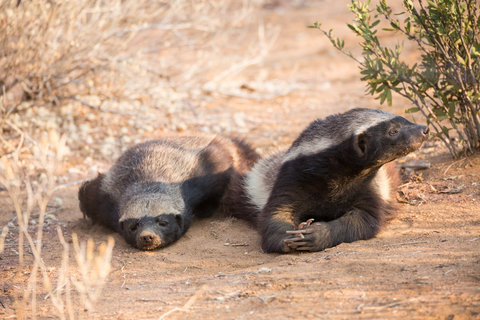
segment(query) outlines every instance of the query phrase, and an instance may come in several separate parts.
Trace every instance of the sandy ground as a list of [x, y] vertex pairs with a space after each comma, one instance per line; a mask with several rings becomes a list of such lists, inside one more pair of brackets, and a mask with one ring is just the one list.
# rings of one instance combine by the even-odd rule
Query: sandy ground
[[[74, 231], [82, 239], [93, 238], [98, 245], [110, 235], [115, 239], [111, 273], [93, 312], [76, 311], [77, 318], [110, 319], [435, 319], [480, 319], [480, 156], [453, 161], [435, 142], [429, 142], [412, 157], [431, 161], [431, 169], [409, 175], [398, 192], [399, 208], [398, 216], [375, 239], [340, 245], [322, 252], [282, 255], [262, 253], [258, 233], [242, 221], [231, 218], [210, 218], [196, 221], [184, 237], [170, 247], [151, 252], [142, 252], [128, 246], [121, 237], [82, 219], [77, 200], [77, 186], [64, 189], [57, 195], [62, 201], [62, 209], [55, 213], [59, 221], [47, 224], [44, 254], [48, 265], [59, 266], [61, 247], [56, 236], [55, 226], [60, 224], [68, 241]], [[351, 18], [344, 1], [319, 1], [301, 2], [273, 1], [264, 11], [264, 20], [282, 28], [275, 48], [260, 68], [248, 70], [244, 81], [239, 81], [235, 89], [242, 94], [212, 94], [208, 102], [169, 121], [185, 121], [181, 133], [192, 133], [207, 128], [213, 131], [228, 132], [244, 136], [263, 154], [286, 147], [311, 120], [354, 107], [378, 107], [378, 101], [364, 95], [364, 86], [359, 80], [359, 73], [355, 63], [334, 50], [320, 32], [304, 27], [315, 21], [322, 21], [327, 29], [331, 27], [353, 47], [356, 42], [343, 23]], [[10, 233], [6, 242], [6, 250], [0, 257], [0, 318], [14, 318], [15, 302], [28, 275], [27, 269], [19, 269], [17, 262], [15, 233]], [[37, 298], [39, 306], [38, 317], [42, 319], [56, 318], [54, 311], [44, 293], [39, 293]], [[2, 226], [14, 216], [5, 191], [0, 191], [0, 222]], [[87, 178], [88, 168], [79, 158], [71, 161], [70, 181]], [[257, 83], [276, 84], [287, 86], [286, 92], [263, 98]], [[170, 133], [159, 125], [153, 132], [138, 133], [139, 138], [154, 138]], [[400, 115], [408, 105], [404, 100], [394, 98], [394, 106], [386, 109]], [[126, 120], [122, 115], [109, 114], [101, 117], [121, 126]], [[93, 159], [102, 170], [111, 164], [105, 159]], [[150, 116], [162, 118], [166, 115], [157, 110]], [[52, 268], [48, 270], [53, 276], [59, 269]]]

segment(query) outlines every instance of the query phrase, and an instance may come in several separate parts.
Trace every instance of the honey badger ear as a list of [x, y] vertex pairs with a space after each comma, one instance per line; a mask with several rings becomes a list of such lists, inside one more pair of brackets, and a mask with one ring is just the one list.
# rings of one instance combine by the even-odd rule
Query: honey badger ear
[[179, 214], [176, 214], [175, 216], [175, 220], [178, 225], [182, 230], [184, 225], [183, 222], [183, 215]]
[[365, 156], [367, 152], [368, 138], [366, 134], [362, 133], [354, 136], [353, 147], [353, 148], [359, 157], [363, 157]]

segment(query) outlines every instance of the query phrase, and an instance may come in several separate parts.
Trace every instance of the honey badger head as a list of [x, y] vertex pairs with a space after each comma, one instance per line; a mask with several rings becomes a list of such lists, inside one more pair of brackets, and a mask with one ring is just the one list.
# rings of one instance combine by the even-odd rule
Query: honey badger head
[[322, 153], [327, 157], [332, 153], [332, 158], [344, 163], [346, 167], [367, 168], [377, 168], [384, 164], [407, 154], [417, 149], [426, 140], [429, 131], [427, 127], [412, 123], [402, 117], [379, 110], [357, 108], [342, 114], [329, 116], [324, 120], [316, 120], [309, 125], [292, 145], [285, 155], [283, 162], [301, 157]]
[[400, 116], [397, 116], [383, 111], [367, 109], [355, 109], [346, 115], [354, 118], [351, 125], [355, 130], [349, 142], [355, 152], [353, 157], [358, 164], [371, 168], [380, 166], [407, 154], [419, 148], [423, 142], [427, 139], [429, 131], [428, 127], [412, 123]]
[[139, 183], [134, 185], [127, 189], [125, 196], [120, 205], [120, 215], [119, 224], [120, 232], [128, 243], [137, 248], [143, 250], [151, 250], [166, 246], [177, 240], [181, 236], [191, 223], [191, 208], [184, 200], [181, 194], [181, 184], [166, 184], [159, 182], [153, 183]]

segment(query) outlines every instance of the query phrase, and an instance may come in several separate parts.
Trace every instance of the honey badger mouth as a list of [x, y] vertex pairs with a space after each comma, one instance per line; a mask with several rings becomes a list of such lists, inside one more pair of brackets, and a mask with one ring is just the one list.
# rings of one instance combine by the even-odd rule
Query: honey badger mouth
[[139, 235], [137, 235], [136, 240], [136, 246], [138, 249], [145, 250], [153, 250], [162, 246], [162, 241], [161, 237], [154, 232], [154, 231], [146, 229], [146, 230], [141, 231]]

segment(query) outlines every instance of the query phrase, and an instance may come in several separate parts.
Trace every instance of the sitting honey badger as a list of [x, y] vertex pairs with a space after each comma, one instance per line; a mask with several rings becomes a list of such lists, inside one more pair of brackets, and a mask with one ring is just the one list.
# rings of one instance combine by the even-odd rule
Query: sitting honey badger
[[220, 204], [223, 194], [231, 179], [245, 173], [259, 156], [243, 141], [215, 136], [206, 137], [178, 137], [149, 141], [130, 148], [118, 159], [106, 174], [99, 174], [97, 178], [84, 183], [79, 190], [80, 207], [82, 212], [94, 222], [112, 229], [122, 235], [129, 244], [141, 250], [150, 250], [166, 246], [180, 238], [189, 228], [194, 216], [206, 217], [212, 214]]
[[251, 221], [259, 230], [262, 237], [262, 247], [265, 252], [319, 251], [342, 243], [375, 237], [387, 217], [393, 212], [392, 197], [394, 170], [390, 170], [384, 165], [419, 148], [428, 135], [428, 127], [414, 124], [401, 117], [380, 110], [364, 109], [354, 109], [342, 114], [331, 115], [324, 120], [313, 121], [293, 143], [288, 150], [258, 161], [251, 170], [228, 191], [231, 215]]

